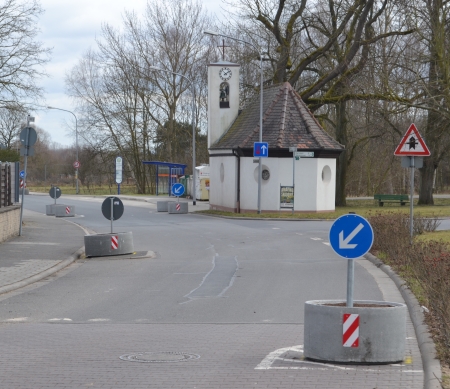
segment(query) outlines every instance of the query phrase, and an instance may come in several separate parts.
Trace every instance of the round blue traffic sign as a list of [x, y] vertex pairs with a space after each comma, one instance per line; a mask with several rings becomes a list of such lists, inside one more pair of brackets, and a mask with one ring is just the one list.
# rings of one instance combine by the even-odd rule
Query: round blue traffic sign
[[172, 194], [177, 197], [179, 197], [183, 195], [185, 190], [184, 185], [180, 183], [174, 183], [172, 187]]
[[19, 174], [20, 178], [24, 178], [25, 176], [25, 172], [23, 169], [22, 172], [21, 170]]
[[374, 236], [373, 230], [369, 222], [364, 218], [355, 214], [348, 214], [340, 217], [334, 222], [330, 230], [329, 235], [330, 244], [333, 249], [339, 256], [350, 259], [353, 259], [361, 257], [367, 253], [370, 249], [372, 247]]

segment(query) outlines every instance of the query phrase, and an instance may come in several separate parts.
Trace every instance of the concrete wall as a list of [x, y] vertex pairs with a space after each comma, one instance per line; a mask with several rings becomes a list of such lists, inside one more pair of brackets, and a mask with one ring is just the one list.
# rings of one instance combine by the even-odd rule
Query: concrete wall
[[8, 239], [19, 234], [20, 222], [20, 208], [19, 204], [14, 206], [10, 206], [5, 208], [0, 208], [0, 242], [6, 241]]

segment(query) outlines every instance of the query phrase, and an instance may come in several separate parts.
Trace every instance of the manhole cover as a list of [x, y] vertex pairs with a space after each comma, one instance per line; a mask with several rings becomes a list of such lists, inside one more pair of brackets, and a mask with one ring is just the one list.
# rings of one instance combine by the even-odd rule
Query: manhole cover
[[195, 359], [199, 359], [200, 355], [178, 352], [145, 352], [141, 353], [137, 353], [127, 354], [120, 356], [120, 360], [147, 363], [157, 363], [178, 362], [182, 362]]

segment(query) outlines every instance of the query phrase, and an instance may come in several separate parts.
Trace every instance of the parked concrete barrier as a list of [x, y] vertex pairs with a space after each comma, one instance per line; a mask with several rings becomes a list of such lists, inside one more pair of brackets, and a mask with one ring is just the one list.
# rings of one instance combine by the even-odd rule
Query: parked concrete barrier
[[134, 252], [134, 247], [133, 243], [132, 232], [116, 232], [118, 233], [99, 234], [87, 235], [84, 237], [85, 249], [85, 253], [87, 257], [113, 256], [115, 255], [130, 254]]
[[56, 204], [54, 207], [54, 213], [56, 217], [71, 217], [75, 216], [75, 206], [69, 205]]
[[[354, 301], [354, 307], [350, 308], [346, 307], [345, 301], [339, 300], [320, 300], [315, 301], [306, 301], [305, 306], [304, 333], [304, 356], [309, 359], [329, 362], [352, 363], [365, 363], [382, 364], [399, 362], [404, 359], [406, 336], [406, 317], [407, 309], [405, 304], [392, 302], [368, 301]], [[357, 347], [343, 347], [344, 314], [359, 314], [359, 338]]]
[[[186, 202], [182, 202], [178, 203], [174, 202], [170, 202], [168, 205], [168, 213], [171, 214], [187, 214], [188, 212], [188, 203]], [[179, 205], [179, 209], [177, 209], [177, 205]]]

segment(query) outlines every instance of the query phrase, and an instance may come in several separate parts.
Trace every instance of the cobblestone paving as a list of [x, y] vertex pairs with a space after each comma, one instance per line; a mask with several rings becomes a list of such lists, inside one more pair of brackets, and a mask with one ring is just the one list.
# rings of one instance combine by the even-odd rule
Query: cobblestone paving
[[[232, 388], [236, 389], [253, 388], [351, 388], [366, 389], [423, 388], [423, 376], [420, 356], [413, 350], [414, 342], [410, 339], [407, 346], [407, 363], [399, 365], [369, 366], [314, 364], [292, 358], [293, 353], [275, 358], [268, 362], [266, 357], [281, 348], [303, 345], [303, 325], [281, 324], [47, 324], [17, 323], [0, 325], [2, 348], [0, 364], [1, 387], [8, 388], [170, 388]], [[157, 363], [143, 363], [120, 360], [121, 355], [145, 352], [179, 352], [198, 354], [201, 358], [179, 362]]]
[[14, 266], [0, 267], [0, 285], [3, 286], [9, 285], [15, 282], [21, 281], [40, 273], [54, 266], [62, 261], [59, 260], [53, 260], [33, 259], [28, 260], [24, 260], [17, 262]]

